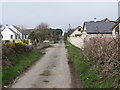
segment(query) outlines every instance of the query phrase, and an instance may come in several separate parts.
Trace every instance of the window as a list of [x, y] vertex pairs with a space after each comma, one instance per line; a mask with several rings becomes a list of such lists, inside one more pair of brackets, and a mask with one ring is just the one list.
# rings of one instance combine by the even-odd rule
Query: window
[[81, 29], [78, 29], [78, 31], [81, 31]]
[[17, 35], [15, 35], [15, 39], [17, 39]]
[[13, 35], [11, 35], [11, 39], [13, 39]]
[[80, 34], [75, 34], [75, 37], [80, 37], [82, 35]]
[[27, 39], [27, 35], [25, 35], [25, 39]]
[[5, 43], [10, 42], [9, 40], [5, 40]]

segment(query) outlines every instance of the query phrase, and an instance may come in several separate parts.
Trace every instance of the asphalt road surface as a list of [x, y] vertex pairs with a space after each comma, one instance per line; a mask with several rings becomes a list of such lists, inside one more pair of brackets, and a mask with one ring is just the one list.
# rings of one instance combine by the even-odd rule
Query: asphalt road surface
[[71, 76], [68, 63], [66, 62], [68, 61], [67, 58], [67, 52], [65, 48], [64, 42], [63, 40], [61, 41], [57, 44], [53, 44], [52, 47], [50, 47], [45, 50], [46, 54], [31, 67], [30, 68], [30, 69], [17, 79], [15, 83], [10, 86], [12, 88], [71, 88]]

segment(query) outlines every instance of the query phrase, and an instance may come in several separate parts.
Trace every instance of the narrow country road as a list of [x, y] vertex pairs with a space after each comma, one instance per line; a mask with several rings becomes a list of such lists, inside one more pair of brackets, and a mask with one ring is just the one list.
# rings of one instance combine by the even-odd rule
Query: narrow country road
[[9, 87], [14, 88], [71, 88], [71, 77], [69, 67], [67, 61], [68, 61], [67, 58], [67, 52], [65, 48], [64, 41], [61, 41], [57, 44], [51, 45], [53, 46], [47, 49], [46, 50], [46, 54], [38, 61], [26, 72], [18, 79], [17, 78], [16, 83], [15, 83]]

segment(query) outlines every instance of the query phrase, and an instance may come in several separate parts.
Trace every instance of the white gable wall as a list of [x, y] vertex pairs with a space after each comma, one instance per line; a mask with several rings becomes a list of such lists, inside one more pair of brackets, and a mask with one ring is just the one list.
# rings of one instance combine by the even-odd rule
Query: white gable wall
[[21, 40], [22, 38], [22, 33], [13, 26], [9, 26], [9, 28], [10, 28], [15, 32], [20, 35]]
[[1, 32], [3, 37], [2, 40], [11, 40], [11, 35], [13, 35], [13, 39], [15, 39], [15, 34], [9, 29], [7, 28], [5, 29]]
[[75, 34], [82, 34], [80, 30], [79, 32], [78, 29], [82, 29], [83, 28], [79, 27], [69, 36], [71, 37], [75, 37]]
[[[83, 39], [83, 35], [82, 34], [84, 34], [80, 31], [77, 30], [79, 29], [83, 30], [82, 27], [80, 27], [76, 28], [76, 29], [67, 39], [69, 42], [76, 46], [80, 48], [83, 48], [83, 43], [84, 45]], [[76, 34], [80, 34], [82, 35], [80, 36], [75, 37]]]
[[[21, 42], [21, 41], [18, 37], [18, 35], [16, 40], [16, 36], [14, 32], [10, 30], [8, 26], [5, 26], [5, 29], [1, 32], [3, 37], [2, 40], [4, 41], [9, 40], [11, 43], [14, 39], [16, 43], [17, 42]], [[13, 39], [11, 39], [11, 35], [13, 35]], [[14, 30], [15, 30], [15, 28], [10, 28]], [[20, 35], [21, 37], [22, 35], [19, 31]], [[16, 31], [17, 31], [18, 30], [16, 30]]]
[[119, 36], [120, 34], [120, 22], [119, 25], [116, 26], [113, 30], [112, 33], [112, 35], [117, 35], [115, 31], [115, 29], [119, 26]]

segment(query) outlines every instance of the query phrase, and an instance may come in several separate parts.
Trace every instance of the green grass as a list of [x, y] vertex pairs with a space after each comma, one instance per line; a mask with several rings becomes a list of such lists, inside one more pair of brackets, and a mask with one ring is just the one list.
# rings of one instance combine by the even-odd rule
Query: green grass
[[25, 53], [21, 54], [18, 56], [13, 58], [9, 58], [10, 61], [13, 62], [13, 65], [6, 67], [3, 68], [2, 75], [2, 85], [5, 85], [6, 84], [17, 76], [22, 72], [24, 71], [36, 61], [44, 54], [40, 52], [33, 52], [31, 53]]
[[69, 43], [68, 41], [65, 41], [66, 46], [68, 50], [69, 59], [70, 57], [73, 61], [73, 66], [74, 64], [75, 68], [79, 74], [80, 75], [80, 79], [84, 85], [84, 88], [111, 88], [116, 86], [117, 84], [116, 79], [115, 81], [116, 77], [115, 76], [103, 79], [101, 79], [100, 72], [96, 72], [92, 70], [89, 62], [86, 58], [84, 55], [83, 57], [82, 50]]

